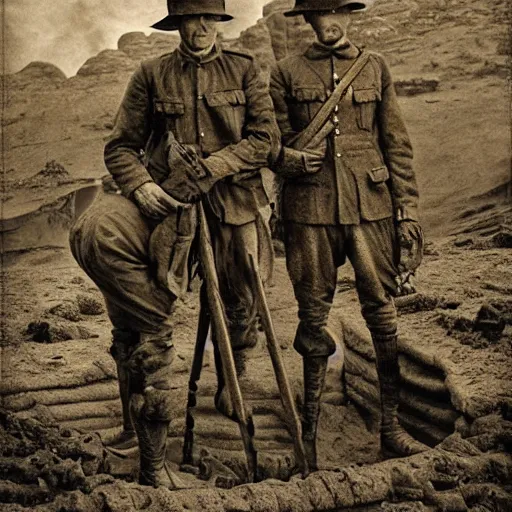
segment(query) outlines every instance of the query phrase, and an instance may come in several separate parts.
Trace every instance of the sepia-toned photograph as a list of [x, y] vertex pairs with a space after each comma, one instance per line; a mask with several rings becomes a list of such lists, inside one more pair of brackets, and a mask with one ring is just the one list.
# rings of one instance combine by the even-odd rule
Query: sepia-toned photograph
[[1, 0], [0, 393], [0, 511], [14, 512], [512, 512], [512, 7], [508, 0], [62, 0]]

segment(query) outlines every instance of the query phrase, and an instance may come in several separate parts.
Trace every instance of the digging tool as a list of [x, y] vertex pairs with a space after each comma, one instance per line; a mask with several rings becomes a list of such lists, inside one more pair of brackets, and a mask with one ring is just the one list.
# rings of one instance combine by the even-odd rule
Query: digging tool
[[182, 465], [182, 469], [187, 470], [193, 465], [193, 454], [194, 432], [195, 422], [192, 413], [193, 408], [197, 405], [197, 401], [196, 396], [203, 363], [205, 347], [210, 326], [210, 317], [208, 308], [205, 284], [202, 285], [200, 295], [200, 308], [195, 346], [191, 370], [188, 387], [188, 394], [186, 414], [186, 429], [184, 439]]
[[219, 378], [223, 378], [231, 397], [233, 407], [240, 430], [247, 462], [247, 472], [249, 482], [254, 482], [256, 474], [257, 462], [257, 454], [253, 444], [254, 426], [251, 416], [247, 414], [239, 385], [228, 331], [226, 315], [220, 293], [210, 234], [203, 205], [198, 203], [200, 232], [199, 237], [200, 259], [203, 270], [207, 301], [202, 301], [198, 332], [191, 375], [189, 382], [189, 389], [187, 409], [187, 424], [183, 454], [183, 464], [190, 464], [192, 459], [193, 437], [193, 420], [191, 412], [196, 402], [197, 383], [200, 376], [204, 351], [208, 330], [208, 315], [216, 336], [216, 349], [218, 353], [222, 368], [217, 370], [223, 372]]
[[261, 321], [265, 332], [267, 342], [267, 346], [272, 363], [278, 386], [283, 407], [287, 420], [289, 431], [291, 432], [294, 443], [295, 456], [299, 469], [305, 478], [309, 473], [305, 450], [302, 438], [302, 427], [290, 386], [286, 371], [278, 344], [263, 286], [257, 263], [251, 253], [250, 258], [253, 285], [256, 293]]

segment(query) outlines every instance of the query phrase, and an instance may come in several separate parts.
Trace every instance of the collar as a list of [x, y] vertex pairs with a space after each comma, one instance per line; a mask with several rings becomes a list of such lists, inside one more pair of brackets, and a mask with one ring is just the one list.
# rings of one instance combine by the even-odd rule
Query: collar
[[306, 57], [312, 60], [317, 60], [329, 58], [332, 56], [343, 59], [354, 59], [359, 55], [360, 51], [354, 44], [349, 41], [339, 46], [328, 46], [316, 41], [308, 49], [305, 54]]
[[187, 63], [191, 63], [199, 66], [212, 61], [219, 57], [223, 51], [218, 43], [214, 43], [211, 49], [210, 49], [205, 52], [194, 52], [182, 41], [177, 49], [182, 61], [184, 67]]

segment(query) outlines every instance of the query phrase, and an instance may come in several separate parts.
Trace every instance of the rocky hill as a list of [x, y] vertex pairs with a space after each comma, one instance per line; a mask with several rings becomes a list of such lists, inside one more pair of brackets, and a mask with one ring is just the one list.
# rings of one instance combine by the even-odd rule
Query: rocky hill
[[[359, 45], [381, 52], [387, 57], [395, 77], [403, 108], [416, 151], [416, 166], [422, 194], [423, 216], [431, 234], [446, 234], [459, 230], [457, 219], [466, 209], [505, 203], [510, 172], [510, 127], [507, 79], [510, 72], [510, 40], [508, 32], [506, 0], [392, 0], [388, 2], [379, 1], [365, 13], [354, 15], [351, 37]], [[68, 78], [56, 67], [47, 63], [34, 62], [18, 73], [6, 77], [7, 107], [4, 123], [6, 138], [6, 175], [8, 182], [25, 179], [44, 167], [47, 161], [56, 160], [75, 178], [99, 177], [105, 173], [102, 157], [103, 140], [111, 128], [117, 107], [128, 79], [140, 60], [171, 51], [178, 45], [177, 35], [153, 33], [149, 36], [136, 32], [121, 36], [116, 50], [106, 50], [87, 60], [74, 77]], [[288, 0], [275, 0], [265, 6], [262, 19], [241, 34], [237, 40], [225, 40], [226, 45], [254, 53], [266, 74], [274, 62], [289, 54], [302, 51], [313, 39], [313, 33], [300, 17], [285, 18], [281, 12], [294, 4]], [[18, 202], [14, 192], [6, 191], [4, 215], [15, 216]]]

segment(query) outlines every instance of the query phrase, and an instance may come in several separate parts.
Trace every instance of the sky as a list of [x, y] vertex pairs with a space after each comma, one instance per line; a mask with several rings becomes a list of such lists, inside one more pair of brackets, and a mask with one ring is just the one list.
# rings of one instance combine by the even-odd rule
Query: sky
[[[7, 72], [17, 72], [32, 61], [42, 61], [54, 63], [68, 76], [72, 76], [88, 58], [107, 48], [116, 48], [119, 37], [127, 32], [142, 31], [147, 34], [151, 33], [150, 25], [164, 17], [167, 13], [166, 0], [71, 0], [3, 0], [5, 4], [5, 33], [6, 55], [5, 64]], [[262, 7], [270, 0], [226, 0], [226, 11], [235, 17], [234, 21], [223, 24], [222, 28], [226, 37], [236, 37], [240, 31], [254, 24], [262, 15]]]

